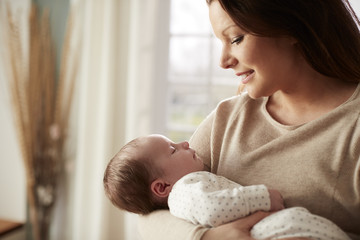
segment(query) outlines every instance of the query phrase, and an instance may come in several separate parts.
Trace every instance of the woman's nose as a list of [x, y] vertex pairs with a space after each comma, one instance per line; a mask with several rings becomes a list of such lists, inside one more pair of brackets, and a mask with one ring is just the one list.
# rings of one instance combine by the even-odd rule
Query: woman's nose
[[236, 65], [237, 63], [237, 59], [230, 54], [229, 49], [225, 48], [223, 48], [222, 53], [220, 60], [220, 64], [219, 64], [221, 68], [227, 69], [232, 67]]

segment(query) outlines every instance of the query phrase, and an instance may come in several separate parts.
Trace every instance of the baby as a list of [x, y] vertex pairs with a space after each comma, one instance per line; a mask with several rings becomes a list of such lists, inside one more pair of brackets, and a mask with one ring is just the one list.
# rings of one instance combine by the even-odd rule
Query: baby
[[342, 230], [329, 220], [312, 214], [302, 207], [296, 207], [284, 209], [283, 200], [279, 192], [275, 190], [267, 189], [265, 185], [242, 186], [225, 178], [206, 171], [203, 162], [189, 146], [188, 142], [175, 143], [161, 135], [150, 135], [132, 140], [121, 149], [109, 163], [105, 171], [103, 182], [106, 194], [113, 204], [121, 209], [138, 214], [146, 214], [158, 209], [169, 209], [171, 214], [196, 224], [200, 224], [206, 227], [214, 227], [237, 219], [258, 211], [278, 211], [255, 224], [251, 231], [252, 237], [258, 239], [277, 239], [293, 237], [304, 237], [318, 239], [350, 239]]

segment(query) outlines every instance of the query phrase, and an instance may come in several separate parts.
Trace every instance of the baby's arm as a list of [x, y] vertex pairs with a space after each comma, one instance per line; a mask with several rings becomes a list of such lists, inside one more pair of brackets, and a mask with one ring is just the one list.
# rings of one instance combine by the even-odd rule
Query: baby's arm
[[351, 240], [339, 227], [329, 220], [317, 215], [312, 214], [304, 208], [300, 207], [292, 207], [275, 213], [261, 220], [251, 229], [251, 236], [257, 239], [275, 239], [294, 238], [298, 237], [325, 240], [331, 239], [338, 240]]
[[269, 194], [270, 196], [270, 200], [271, 204], [270, 211], [278, 211], [284, 209], [284, 203], [283, 198], [279, 191], [272, 189], [268, 189]]
[[[177, 217], [187, 220], [195, 224], [200, 224], [209, 227], [214, 227], [234, 220], [243, 217], [260, 210], [268, 212], [271, 208], [270, 194], [267, 188], [263, 185], [259, 185], [244, 187], [223, 177], [207, 172], [197, 172], [186, 176], [180, 180], [174, 186], [168, 201], [170, 213]], [[282, 196], [274, 192], [271, 194], [277, 199]], [[282, 200], [280, 205], [283, 207]]]

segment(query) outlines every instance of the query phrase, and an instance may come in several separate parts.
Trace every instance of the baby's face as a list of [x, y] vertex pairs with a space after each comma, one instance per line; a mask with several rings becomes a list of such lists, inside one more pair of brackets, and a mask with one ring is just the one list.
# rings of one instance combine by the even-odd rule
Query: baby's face
[[164, 174], [163, 178], [166, 178], [169, 182], [173, 184], [182, 177], [187, 174], [192, 172], [199, 171], [204, 171], [204, 166], [202, 160], [195, 154], [195, 150], [191, 149], [188, 142], [175, 143], [165, 137], [161, 135], [150, 135], [145, 138], [144, 146], [143, 150], [145, 154], [149, 154], [152, 159], [154, 159], [154, 167], [160, 168]]

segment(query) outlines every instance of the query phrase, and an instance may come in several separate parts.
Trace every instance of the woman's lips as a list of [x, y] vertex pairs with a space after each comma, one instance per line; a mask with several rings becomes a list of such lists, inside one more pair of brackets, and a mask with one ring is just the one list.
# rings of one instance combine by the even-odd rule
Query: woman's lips
[[250, 70], [250, 71], [239, 73], [235, 75], [239, 76], [242, 83], [242, 84], [246, 84], [247, 83], [251, 80], [255, 73], [254, 70]]

